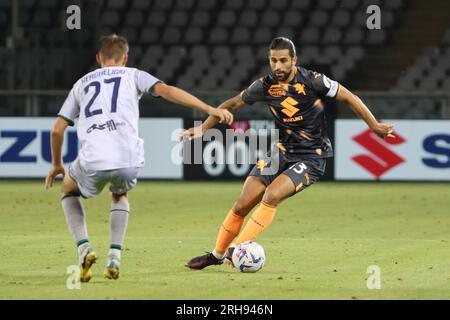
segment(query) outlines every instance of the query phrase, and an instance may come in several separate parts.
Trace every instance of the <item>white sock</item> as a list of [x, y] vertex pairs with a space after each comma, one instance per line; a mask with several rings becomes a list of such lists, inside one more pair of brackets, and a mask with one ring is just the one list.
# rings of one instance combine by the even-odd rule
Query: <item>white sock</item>
[[212, 251], [213, 256], [217, 258], [219, 260], [223, 260], [226, 254], [226, 253], [221, 254], [219, 253], [215, 250]]
[[110, 249], [108, 255], [108, 256], [112, 256], [117, 259], [120, 260], [121, 258], [121, 250], [119, 249]]
[[81, 255], [86, 248], [90, 246], [89, 242], [86, 242], [84, 243], [79, 246], [78, 247], [78, 254]]
[[130, 207], [128, 201], [112, 201], [111, 205], [110, 222], [110, 241], [112, 246], [116, 246], [115, 250], [116, 249], [121, 249], [123, 244], [127, 227], [129, 215]]
[[75, 241], [78, 242], [88, 239], [87, 229], [85, 217], [85, 211], [82, 203], [80, 197], [76, 196], [66, 196], [61, 200], [61, 204], [65, 215], [67, 225]]

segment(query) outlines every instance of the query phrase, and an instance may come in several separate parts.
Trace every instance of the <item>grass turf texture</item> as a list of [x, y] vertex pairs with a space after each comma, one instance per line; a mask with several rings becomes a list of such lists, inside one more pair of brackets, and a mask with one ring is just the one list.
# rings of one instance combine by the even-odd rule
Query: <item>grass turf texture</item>
[[[257, 274], [242, 274], [223, 265], [196, 271], [188, 270], [184, 265], [189, 259], [213, 248], [219, 226], [240, 191], [242, 183], [142, 182], [130, 193], [131, 213], [122, 259], [121, 278], [117, 281], [105, 280], [102, 275], [109, 244], [109, 195], [106, 188], [98, 198], [85, 201], [90, 240], [100, 258], [93, 268], [93, 279], [78, 290], [66, 289], [66, 270], [69, 265], [76, 264], [76, 249], [67, 229], [59, 202], [59, 185], [46, 192], [41, 181], [2, 181], [0, 185], [0, 198], [2, 205], [0, 212], [0, 259], [0, 299], [450, 299], [450, 293], [450, 190], [448, 184], [392, 183], [333, 183], [321, 182], [280, 204], [274, 222], [257, 240], [265, 249], [267, 257], [266, 266]], [[366, 288], [367, 269], [371, 264], [381, 267], [381, 290], [370, 290]]]

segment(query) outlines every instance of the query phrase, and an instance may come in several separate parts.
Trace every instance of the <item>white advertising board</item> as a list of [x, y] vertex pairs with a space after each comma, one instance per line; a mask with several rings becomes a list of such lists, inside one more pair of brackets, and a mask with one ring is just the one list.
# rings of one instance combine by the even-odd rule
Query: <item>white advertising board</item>
[[[0, 117], [0, 178], [44, 178], [47, 174], [51, 164], [50, 133], [56, 118]], [[140, 174], [140, 178], [169, 179], [181, 179], [183, 175], [183, 166], [172, 161], [172, 150], [177, 143], [174, 138], [173, 132], [183, 127], [183, 119], [175, 118], [144, 118], [140, 120], [140, 136], [144, 141], [146, 163]], [[79, 147], [75, 127], [69, 127], [64, 138], [63, 151], [63, 158], [66, 168], [77, 156]]]
[[384, 120], [395, 125], [394, 132], [395, 138], [380, 139], [360, 120], [337, 120], [335, 128], [335, 179], [340, 180], [383, 180], [450, 181], [450, 121], [438, 120]]

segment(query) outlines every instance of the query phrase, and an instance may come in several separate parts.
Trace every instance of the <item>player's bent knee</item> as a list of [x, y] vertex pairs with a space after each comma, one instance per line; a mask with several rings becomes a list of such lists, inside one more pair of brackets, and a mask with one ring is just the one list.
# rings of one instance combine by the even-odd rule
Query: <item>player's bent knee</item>
[[81, 195], [78, 189], [78, 187], [75, 181], [70, 177], [66, 174], [63, 179], [61, 186], [61, 192], [64, 198], [67, 195], [77, 194], [79, 196]]
[[251, 208], [251, 207], [247, 205], [243, 202], [237, 201], [234, 205], [232, 211], [237, 215], [244, 217], [250, 212]]
[[68, 197], [80, 197], [81, 195], [81, 193], [77, 190], [73, 190], [75, 191], [66, 192], [68, 193], [63, 193], [61, 199], [62, 200]]
[[271, 206], [276, 206], [281, 202], [283, 198], [280, 193], [275, 190], [272, 190], [272, 188], [268, 187], [266, 190], [262, 199], [263, 202]]
[[112, 197], [113, 201], [119, 202], [120, 201], [126, 201], [128, 200], [127, 193], [124, 193], [119, 195], [112, 193]]

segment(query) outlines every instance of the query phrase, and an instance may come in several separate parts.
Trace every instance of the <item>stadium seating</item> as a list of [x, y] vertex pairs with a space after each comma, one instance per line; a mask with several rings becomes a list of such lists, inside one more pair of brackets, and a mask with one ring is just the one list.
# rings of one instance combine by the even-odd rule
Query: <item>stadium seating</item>
[[[371, 1], [357, 0], [328, 1], [296, 0], [151, 0], [76, 0], [72, 1], [42, 0], [20, 0], [20, 22], [26, 38], [24, 51], [29, 51], [30, 46], [47, 48], [51, 58], [57, 54], [84, 56], [87, 51], [92, 53], [99, 35], [115, 32], [127, 37], [130, 42], [130, 65], [143, 68], [164, 80], [188, 89], [206, 89], [237, 90], [249, 84], [267, 68], [267, 46], [274, 36], [287, 36], [296, 43], [300, 62], [306, 66], [327, 65], [331, 68], [330, 76], [344, 82], [347, 76], [364, 57], [366, 51], [373, 47], [383, 45], [389, 41], [389, 33], [398, 12], [408, 4], [408, 0]], [[84, 73], [95, 67], [92, 56], [85, 61], [79, 61], [75, 70], [58, 64], [41, 72], [53, 73], [45, 77], [54, 80], [47, 83], [39, 82], [40, 89], [70, 87], [75, 77]], [[69, 32], [63, 29], [66, 5], [74, 3], [89, 8], [86, 30]], [[383, 30], [369, 33], [365, 26], [367, 15], [365, 11], [368, 5], [374, 3], [383, 6]], [[5, 42], [10, 22], [8, 1], [0, 1], [0, 41]], [[31, 80], [19, 81], [15, 87], [27, 88]], [[32, 66], [28, 73], [31, 77], [36, 73]], [[440, 83], [442, 74], [435, 80]], [[26, 31], [32, 29], [35, 36]]]
[[420, 56], [416, 60], [406, 71], [404, 75], [399, 79], [394, 90], [435, 90], [450, 91], [450, 28], [449, 28], [441, 41], [440, 45], [426, 48]]

